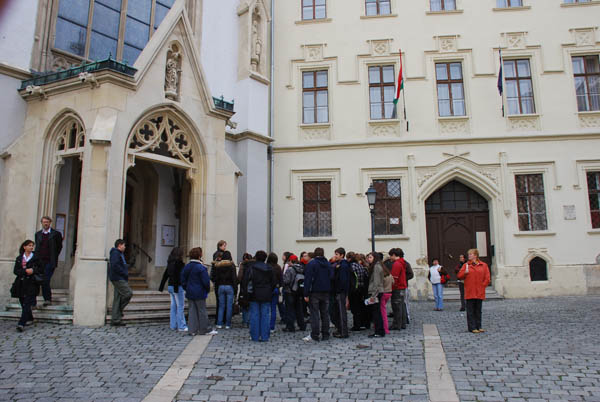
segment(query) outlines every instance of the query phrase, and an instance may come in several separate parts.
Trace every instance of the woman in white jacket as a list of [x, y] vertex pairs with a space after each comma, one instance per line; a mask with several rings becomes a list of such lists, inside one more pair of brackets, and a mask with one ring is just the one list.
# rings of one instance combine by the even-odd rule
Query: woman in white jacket
[[443, 311], [443, 286], [441, 282], [441, 274], [442, 268], [439, 264], [439, 260], [435, 257], [432, 261], [432, 265], [429, 269], [429, 278], [432, 285], [433, 292], [435, 301], [435, 306], [434, 311]]

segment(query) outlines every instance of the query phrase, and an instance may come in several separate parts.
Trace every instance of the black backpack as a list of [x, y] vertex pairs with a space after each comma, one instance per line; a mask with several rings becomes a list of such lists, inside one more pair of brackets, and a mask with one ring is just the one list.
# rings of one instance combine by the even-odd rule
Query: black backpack
[[304, 276], [304, 272], [303, 268], [300, 273], [297, 268], [301, 268], [297, 265], [293, 265], [291, 268], [296, 272], [294, 279], [291, 286], [291, 290], [294, 292], [299, 292], [303, 293], [304, 291], [304, 282], [305, 278]]

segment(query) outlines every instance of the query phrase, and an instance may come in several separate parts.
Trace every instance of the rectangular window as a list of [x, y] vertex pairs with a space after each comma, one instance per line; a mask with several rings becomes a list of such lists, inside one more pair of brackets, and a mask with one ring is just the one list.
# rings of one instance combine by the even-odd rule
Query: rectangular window
[[391, 14], [391, 3], [390, 5], [391, 0], [366, 0], [365, 2], [366, 12], [365, 10], [367, 16], [383, 15], [387, 15]]
[[579, 112], [588, 111], [596, 111], [600, 110], [600, 57], [596, 55], [590, 56], [580, 56], [572, 58], [576, 91], [577, 104]]
[[[101, 60], [109, 57], [133, 64], [153, 33], [158, 27], [175, 1], [173, 0], [59, 0], [55, 31], [55, 39], [54, 46], [59, 49], [88, 60]], [[123, 20], [125, 24], [124, 37], [118, 35], [121, 31], [120, 26]]]
[[530, 62], [526, 59], [520, 60], [504, 60], [503, 64], [505, 77], [508, 112], [510, 115], [529, 114], [535, 113], [535, 107], [533, 89], [530, 66]]
[[303, 124], [328, 123], [328, 73], [326, 69], [322, 71], [303, 72], [302, 78], [303, 84]]
[[566, 0], [563, 2], [568, 3], [587, 3], [591, 1], [592, 0]]
[[505, 8], [518, 7], [522, 7], [523, 5], [523, 1], [521, 0], [497, 0], [497, 8]]
[[400, 179], [389, 179], [385, 180], [373, 180], [373, 186], [377, 193], [375, 208], [375, 235], [391, 235], [402, 234], [402, 217], [401, 190]]
[[589, 199], [591, 217], [592, 227], [595, 229], [600, 228], [600, 171], [596, 172], [587, 172], [588, 195]]
[[462, 69], [461, 62], [453, 62], [451, 63], [436, 63], [436, 75], [439, 117], [456, 116], [466, 116]]
[[394, 118], [394, 113], [395, 79], [394, 66], [375, 66], [368, 69], [369, 77], [370, 114], [371, 120], [388, 119]]
[[331, 181], [315, 181], [309, 182], [303, 182], [303, 237], [328, 237], [332, 235], [331, 196]]
[[454, 0], [430, 0], [430, 10], [433, 11], [445, 11], [456, 10], [456, 1]]
[[543, 174], [524, 174], [515, 176], [515, 180], [517, 199], [519, 231], [528, 231], [547, 230], [547, 224], [544, 189], [543, 178]]
[[326, 0], [302, 0], [302, 19], [305, 20], [323, 19], [326, 18]]

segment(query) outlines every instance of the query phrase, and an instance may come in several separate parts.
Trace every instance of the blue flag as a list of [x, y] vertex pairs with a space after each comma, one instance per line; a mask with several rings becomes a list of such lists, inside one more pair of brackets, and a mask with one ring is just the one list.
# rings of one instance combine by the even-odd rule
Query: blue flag
[[501, 50], [499, 51], [500, 59], [500, 68], [498, 78], [497, 86], [500, 96], [504, 95], [503, 94], [503, 63], [502, 59]]

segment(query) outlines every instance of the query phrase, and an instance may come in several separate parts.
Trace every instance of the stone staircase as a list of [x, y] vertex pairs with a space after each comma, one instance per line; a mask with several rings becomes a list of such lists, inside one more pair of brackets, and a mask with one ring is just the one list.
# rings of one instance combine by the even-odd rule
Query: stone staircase
[[[73, 320], [73, 308], [69, 304], [69, 298], [68, 289], [52, 289], [53, 304], [46, 307], [42, 306], [44, 301], [42, 296], [37, 296], [37, 308], [34, 308], [33, 313], [35, 322], [44, 322], [58, 324], [72, 324]], [[5, 306], [5, 311], [0, 311], [0, 319], [4, 319], [17, 321], [21, 315], [21, 307], [17, 299], [12, 298], [10, 303]]]
[[[455, 301], [460, 302], [460, 292], [458, 287], [445, 287], [444, 290], [443, 297], [444, 301]], [[504, 298], [499, 294], [497, 292], [493, 287], [488, 286], [486, 289], [486, 300], [503, 300]], [[433, 294], [429, 294], [428, 300], [434, 301]]]

